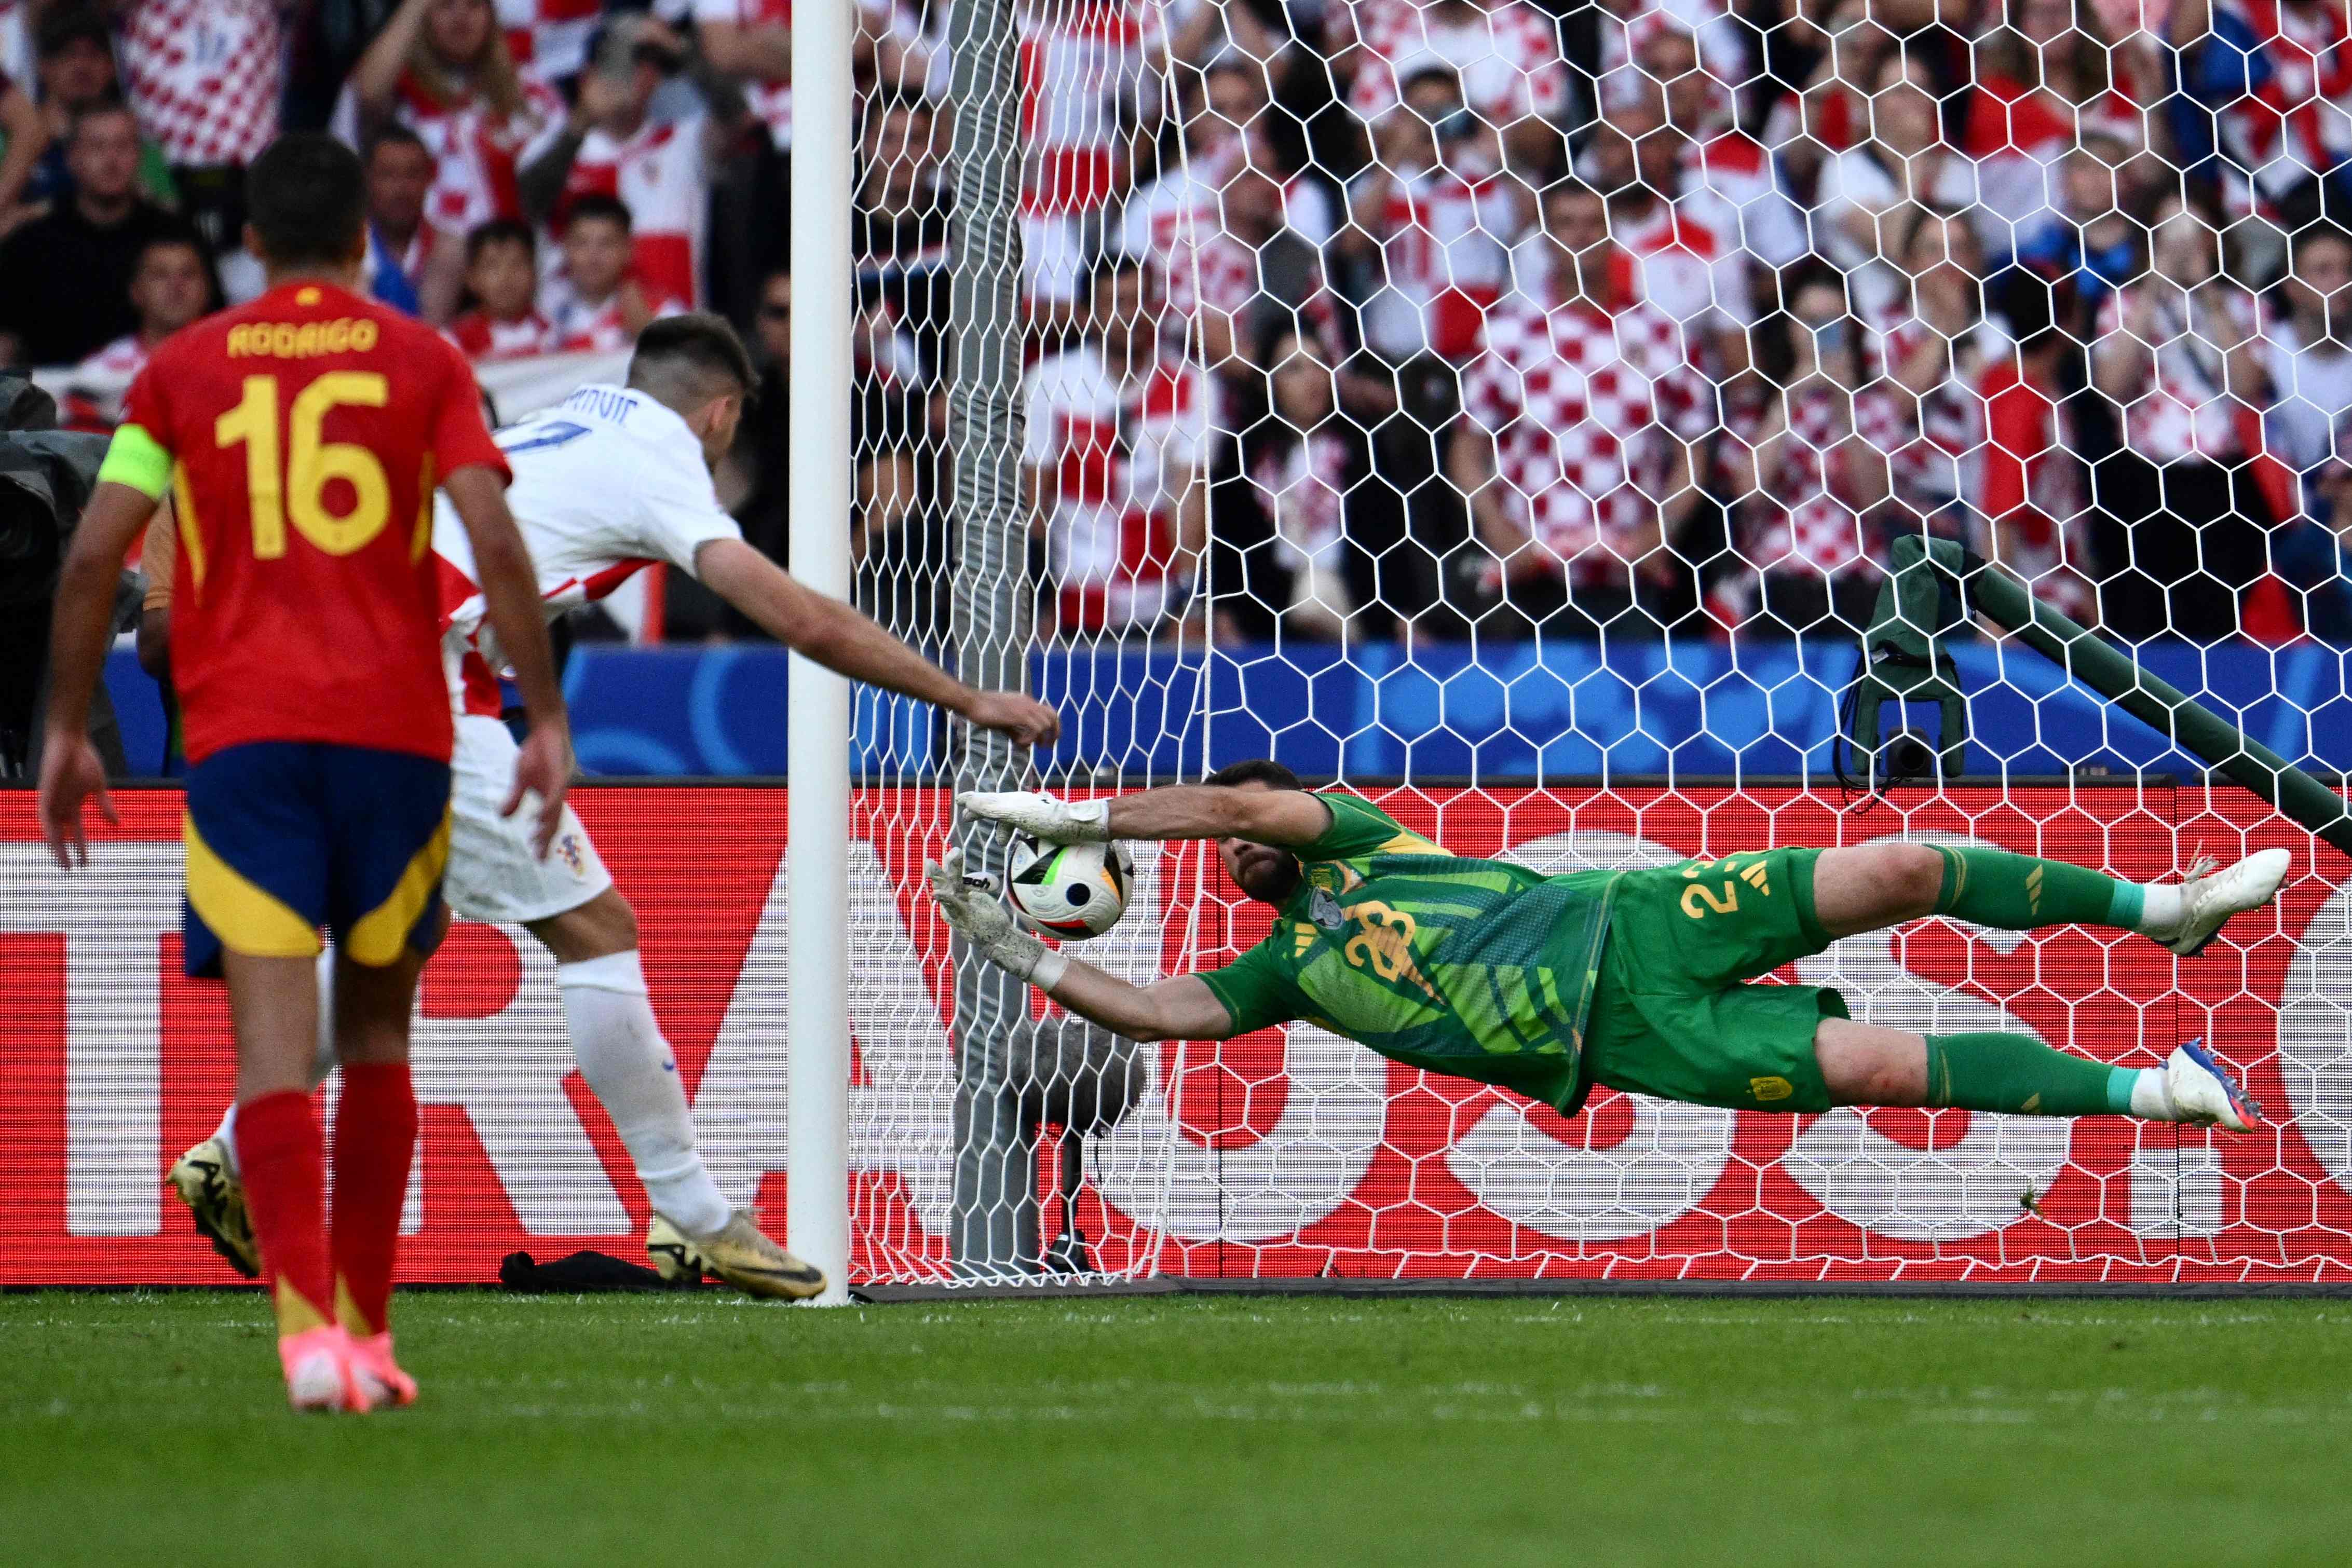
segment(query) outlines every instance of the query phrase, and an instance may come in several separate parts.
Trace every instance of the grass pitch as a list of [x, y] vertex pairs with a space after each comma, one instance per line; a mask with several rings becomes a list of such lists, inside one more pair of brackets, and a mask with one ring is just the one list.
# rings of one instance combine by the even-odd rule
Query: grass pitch
[[719, 1296], [556, 1299], [436, 1292], [402, 1301], [404, 1356], [425, 1385], [419, 1407], [362, 1420], [293, 1417], [283, 1406], [259, 1297], [226, 1293], [0, 1296], [0, 1553], [11, 1562], [148, 1564], [789, 1563], [2323, 1563], [2352, 1553], [2352, 1308], [2341, 1302], [1144, 1299], [793, 1311]]

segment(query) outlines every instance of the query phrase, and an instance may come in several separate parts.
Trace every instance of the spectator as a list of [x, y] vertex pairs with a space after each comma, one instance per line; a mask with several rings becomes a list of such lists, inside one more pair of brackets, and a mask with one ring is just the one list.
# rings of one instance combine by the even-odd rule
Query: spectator
[[1639, 68], [1654, 83], [1669, 83], [1677, 78], [1657, 70], [1651, 52], [1660, 37], [1675, 34], [1688, 42], [1696, 88], [1704, 93], [1712, 112], [1727, 124], [1733, 116], [1735, 95], [1750, 79], [1749, 54], [1743, 28], [1723, 0], [1605, 0], [1598, 6], [1597, 75], [1604, 82], [1629, 85], [1633, 68]]
[[2111, 290], [2129, 279], [2140, 266], [2142, 228], [2128, 214], [2145, 206], [2124, 188], [2128, 149], [2116, 139], [2094, 133], [2059, 159], [2058, 207], [2031, 229], [2020, 225], [2016, 264], [2046, 276], [2070, 278], [2083, 309], [2094, 318]]
[[[1675, 193], [1682, 182], [1684, 141], [1652, 103], [1633, 99], [1612, 109], [1596, 131], [1586, 154], [1587, 178], [1609, 196], [1611, 236], [1634, 262], [1636, 292], [1689, 334], [1693, 350], [1718, 382], [1740, 376], [1748, 366], [1748, 329], [1753, 321], [1748, 256], [1727, 235], [1709, 228], [1696, 207], [1686, 211]], [[1522, 253], [1535, 266], [1552, 253], [1545, 241], [1538, 236], [1523, 243]]]
[[1738, 128], [1719, 90], [1718, 79], [1699, 68], [1696, 36], [1684, 26], [1669, 26], [1654, 28], [1641, 47], [1641, 69], [1652, 81], [1661, 84], [1667, 124], [1681, 134], [1682, 158], [1678, 205], [1747, 254], [1751, 266], [1776, 272], [1799, 261], [1808, 248], [1804, 219], [1788, 192], [1780, 166], [1763, 143]]
[[2277, 535], [2273, 558], [2280, 574], [2304, 591], [2304, 623], [2311, 632], [2340, 645], [2352, 640], [2352, 584], [2337, 539], [2352, 540], [2352, 235], [2332, 226], [2312, 225], [2295, 235], [2291, 270], [2280, 286], [2286, 308], [2268, 322], [2263, 349], [2267, 376], [2276, 399], [2265, 418], [2268, 447], [2295, 476], [2298, 515]]
[[458, 241], [425, 217], [425, 202], [434, 178], [434, 159], [419, 136], [403, 125], [388, 124], [372, 134], [365, 150], [368, 254], [362, 277], [367, 292], [379, 301], [435, 324], [446, 324], [454, 314], [464, 286], [465, 260]]
[[1552, 158], [1570, 103], [1570, 75], [1559, 49], [1557, 23], [1526, 0], [1370, 0], [1366, 5], [1333, 6], [1332, 18], [1354, 28], [1359, 49], [1349, 102], [1366, 124], [1381, 122], [1406, 100], [1410, 81], [1431, 69], [1448, 73], [1466, 107], [1510, 149], [1517, 167], [1539, 168]]
[[2121, 528], [2125, 548], [2112, 558], [2122, 570], [2108, 583], [2105, 619], [2112, 628], [2135, 640], [2168, 633], [2209, 643], [2238, 632], [2240, 597], [2266, 570], [2267, 510], [2246, 460], [2259, 446], [2259, 414], [2268, 401], [2253, 299], [2221, 271], [2216, 226], [2175, 199], [2158, 209], [2149, 272], [2110, 295], [2101, 312], [2092, 361], [2095, 384], [2117, 410], [2124, 446], [2101, 474], [2100, 500]]
[[1874, 323], [1881, 393], [1889, 401], [1896, 424], [1890, 478], [1901, 528], [1969, 538], [1962, 502], [1969, 457], [1983, 438], [1984, 412], [1978, 390], [1990, 367], [2011, 358], [2011, 347], [2005, 325], [1987, 316], [1982, 304], [1981, 265], [1972, 228], [1957, 214], [1915, 207], [1909, 215], [1896, 256], [1908, 282], [1899, 308]]
[[[1814, 250], [1847, 274], [1854, 302], [1869, 316], [1885, 311], [1899, 296], [1904, 279], [1890, 261], [1903, 214], [1915, 204], [1968, 213], [1980, 225], [1994, 219], [1979, 205], [1975, 167], [1944, 140], [1926, 68], [1900, 53], [1888, 55], [1880, 64], [1869, 102], [1869, 139], [1832, 157], [1822, 170], [1811, 226]], [[2007, 256], [2010, 243], [2004, 232], [1998, 241], [1999, 254]]]
[[1401, 540], [1402, 497], [1371, 478], [1370, 445], [1360, 425], [1339, 412], [1335, 371], [1314, 334], [1278, 325], [1255, 355], [1268, 365], [1269, 409], [1243, 442], [1242, 472], [1253, 515], [1244, 527], [1234, 530], [1240, 591], [1227, 591], [1220, 601], [1235, 631], [1248, 636], [1280, 631], [1312, 640], [1337, 640], [1349, 634], [1393, 636], [1398, 622], [1395, 608], [1381, 597], [1381, 574]]
[[[2065, 325], [2078, 314], [2065, 285], [2011, 271], [2001, 310], [2014, 336], [2015, 349], [1988, 364], [1978, 387], [1985, 420], [1973, 489], [1980, 510], [1975, 549], [2027, 580], [2037, 598], [2085, 625], [2098, 625], [2103, 599], [2112, 622], [2117, 595], [2091, 589], [2097, 573], [2082, 437], [2067, 392], [2081, 381], [2074, 340]], [[2101, 475], [2102, 498], [2109, 480]]]
[[157, 237], [191, 234], [191, 225], [145, 200], [139, 192], [140, 147], [137, 125], [128, 109], [119, 104], [83, 110], [68, 132], [68, 159], [74, 184], [74, 196], [45, 215], [21, 225], [0, 244], [0, 360], [12, 364], [71, 365], [139, 326], [131, 300], [131, 281], [143, 250]]
[[1023, 212], [1024, 280], [1031, 317], [1050, 339], [1076, 322], [1089, 302], [1088, 256], [1116, 246], [1107, 225], [1134, 181], [1133, 149], [1152, 144], [1160, 131], [1169, 57], [1160, 0], [1106, 0], [1082, 6], [1061, 0], [1021, 0], [1016, 10], [1024, 115]]
[[1986, 256], [1996, 266], [2016, 250], [2024, 235], [2055, 216], [2063, 201], [2053, 177], [2054, 165], [2086, 135], [2096, 134], [2121, 144], [2129, 158], [2147, 150], [2146, 107], [2162, 96], [2164, 73], [2152, 36], [2137, 30], [2124, 48], [2108, 42], [2095, 8], [2071, 0], [2005, 0], [2005, 22], [1978, 49], [1977, 86], [1969, 99], [1962, 150], [1977, 165], [1986, 214], [1980, 225]]
[[451, 322], [447, 335], [477, 363], [530, 357], [549, 350], [554, 340], [553, 328], [536, 307], [540, 278], [535, 235], [530, 225], [514, 219], [494, 219], [477, 227], [465, 240], [466, 289], [474, 306]]
[[[1414, 72], [1402, 86], [1402, 99], [1380, 120], [1373, 132], [1373, 161], [1349, 188], [1349, 222], [1335, 238], [1330, 251], [1356, 308], [1365, 364], [1390, 382], [1400, 417], [1381, 424], [1381, 473], [1410, 502], [1412, 533], [1431, 559], [1448, 559], [1465, 536], [1465, 502], [1442, 481], [1444, 444], [1461, 407], [1460, 368], [1476, 350], [1485, 312], [1501, 297], [1511, 275], [1508, 243], [1526, 230], [1530, 202], [1525, 185], [1498, 172], [1502, 151], [1495, 131], [1466, 110], [1455, 73], [1438, 68]], [[1442, 598], [1444, 584], [1434, 577], [1406, 594], [1398, 610], [1417, 617]]]
[[1028, 376], [1025, 476], [1034, 524], [1044, 538], [1054, 605], [1045, 612], [1049, 629], [1066, 637], [1086, 632], [1171, 630], [1183, 623], [1206, 539], [1212, 387], [1207, 374], [1160, 334], [1160, 302], [1150, 298], [1140, 260], [1112, 252], [1094, 267], [1087, 335], [1076, 346], [1038, 361]]
[[1167, 308], [1170, 335], [1191, 344], [1203, 363], [1239, 389], [1265, 383], [1250, 356], [1272, 327], [1281, 323], [1319, 336], [1328, 357], [1339, 352], [1337, 308], [1324, 282], [1320, 247], [1288, 226], [1285, 185], [1270, 169], [1272, 154], [1262, 131], [1254, 131], [1241, 139], [1246, 152], [1230, 166], [1214, 195], [1166, 231], [1152, 262]]
[[149, 241], [140, 251], [130, 286], [130, 300], [138, 320], [134, 329], [96, 351], [78, 366], [78, 375], [86, 376], [110, 414], [119, 408], [121, 393], [145, 365], [151, 351], [165, 339], [217, 307], [212, 273], [200, 241], [191, 234], [165, 235]]
[[[1124, 213], [1122, 247], [1129, 254], [1148, 258], [1154, 272], [1153, 283], [1183, 316], [1196, 315], [1201, 295], [1221, 292], [1211, 274], [1223, 267], [1226, 282], [1247, 274], [1235, 262], [1247, 261], [1217, 242], [1229, 230], [1234, 183], [1247, 172], [1278, 183], [1279, 213], [1271, 231], [1283, 233], [1318, 252], [1331, 239], [1335, 221], [1326, 186], [1302, 174], [1284, 176], [1268, 127], [1264, 68], [1230, 56], [1205, 71], [1182, 122], [1181, 157], [1163, 162], [1160, 174], [1129, 199]], [[1210, 364], [1222, 363], [1232, 352], [1231, 343], [1213, 342], [1205, 350]]]
[[949, 249], [951, 196], [940, 183], [937, 115], [931, 101], [917, 96], [894, 95], [868, 102], [864, 115], [859, 172], [853, 205], [852, 241], [860, 301], [869, 308], [878, 303], [914, 341], [926, 385], [934, 382], [946, 358], [950, 319]]
[[1418, 73], [1405, 84], [1403, 99], [1379, 122], [1374, 140], [1374, 161], [1349, 192], [1351, 223], [1334, 244], [1364, 279], [1361, 308], [1367, 345], [1390, 364], [1401, 366], [1427, 354], [1458, 361], [1475, 350], [1483, 310], [1500, 297], [1508, 276], [1507, 239], [1524, 232], [1528, 205], [1524, 186], [1500, 174], [1500, 151], [1493, 128], [1465, 108], [1454, 73], [1438, 68]]
[[2295, 236], [2291, 269], [2279, 287], [2285, 308], [2266, 321], [2262, 350], [2268, 382], [2276, 397], [2265, 417], [2269, 448], [2299, 474], [2311, 475], [2337, 455], [2352, 413], [2352, 235], [2334, 226], [2312, 225]]
[[625, 204], [613, 196], [590, 193], [572, 202], [562, 236], [562, 270], [544, 289], [546, 312], [551, 326], [555, 350], [609, 352], [627, 348], [646, 323], [659, 316], [681, 313], [685, 305], [672, 298], [652, 298], [633, 268], [635, 251], [631, 215]]
[[2234, 217], [2253, 213], [2271, 217], [2322, 178], [2333, 179], [2352, 144], [2345, 116], [2352, 104], [2352, 16], [2330, 0], [2183, 0], [2172, 8], [2169, 38], [2178, 53], [2179, 92], [2167, 101], [2177, 164], [2195, 183], [2218, 188], [2224, 211]]
[[282, 0], [130, 0], [116, 10], [124, 89], [140, 127], [159, 142], [171, 163], [181, 211], [194, 221], [215, 255], [240, 243], [244, 219], [244, 168], [278, 136], [284, 86]]
[[1764, 635], [1858, 635], [1867, 624], [1888, 563], [1884, 503], [1890, 490], [1886, 452], [1895, 444], [1894, 411], [1884, 392], [1866, 389], [1862, 326], [1849, 311], [1845, 287], [1834, 273], [1818, 269], [1789, 287], [1790, 308], [1772, 323], [1781, 340], [1766, 376], [1778, 388], [1749, 450], [1727, 443], [1725, 455], [1738, 496], [1737, 566], [1709, 596], [1718, 620]]
[[[656, 120], [651, 112], [656, 94], [687, 65], [685, 47], [669, 29], [649, 15], [618, 16], [606, 26], [592, 68], [581, 77], [571, 115], [530, 148], [520, 171], [520, 186], [527, 214], [570, 235], [572, 211], [590, 195], [618, 199], [635, 231], [633, 279], [654, 308], [692, 308], [701, 294], [703, 256], [710, 199], [710, 164], [720, 152], [740, 105], [707, 75], [697, 82], [715, 106], [677, 120]], [[567, 304], [551, 307], [561, 327]]]
[[465, 234], [489, 218], [523, 216], [515, 183], [521, 152], [543, 128], [562, 120], [562, 101], [543, 83], [520, 75], [488, 0], [404, 0], [360, 59], [335, 110], [334, 130], [356, 147], [373, 128], [395, 121], [416, 132], [433, 156], [436, 174], [425, 203], [425, 217], [444, 229]]
[[36, 177], [48, 150], [51, 130], [41, 110], [15, 81], [0, 76], [0, 137], [5, 138], [5, 152], [0, 154], [0, 236], [37, 214], [49, 193], [38, 186]]
[[[754, 339], [761, 366], [761, 382], [747, 405], [733, 457], [747, 479], [744, 498], [733, 510], [749, 542], [781, 565], [789, 566], [790, 356], [793, 281], [790, 272], [778, 271], [762, 280], [756, 313]], [[758, 635], [749, 622], [739, 617], [727, 622], [730, 635]]]
[[698, 43], [712, 68], [740, 83], [752, 115], [764, 124], [775, 152], [788, 156], [792, 146], [792, 0], [691, 0]]
[[[45, 128], [23, 133], [46, 145], [22, 197], [26, 204], [53, 202], [69, 195], [71, 183], [65, 154], [66, 136], [74, 116], [85, 109], [121, 98], [112, 30], [104, 13], [95, 5], [68, 0], [43, 12], [37, 26], [39, 106]], [[168, 162], [160, 145], [142, 132], [141, 178], [143, 193], [162, 206], [174, 206], [178, 201]], [[18, 128], [7, 126], [11, 153], [17, 147]], [[5, 98], [0, 98], [0, 120], [7, 120], [10, 110]], [[0, 194], [6, 190], [6, 173], [0, 170]]]
[[1688, 591], [1673, 548], [1699, 503], [1699, 448], [1715, 426], [1714, 390], [1686, 350], [1673, 320], [1633, 296], [1632, 261], [1610, 239], [1606, 200], [1582, 182], [1560, 180], [1545, 192], [1542, 223], [1551, 254], [1535, 290], [1510, 298], [1486, 321], [1484, 351], [1465, 379], [1464, 414], [1452, 438], [1447, 474], [1468, 503], [1482, 551], [1471, 556], [1473, 601], [1490, 631], [1507, 635], [1531, 631], [1574, 637], [1653, 635], [1677, 617]]

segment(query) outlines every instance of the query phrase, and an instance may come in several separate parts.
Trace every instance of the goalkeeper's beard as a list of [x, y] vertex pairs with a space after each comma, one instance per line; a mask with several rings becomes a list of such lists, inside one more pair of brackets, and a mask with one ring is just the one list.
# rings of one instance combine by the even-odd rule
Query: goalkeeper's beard
[[1286, 902], [1299, 885], [1303, 873], [1296, 857], [1260, 845], [1235, 855], [1228, 873], [1244, 894], [1255, 900], [1278, 906]]

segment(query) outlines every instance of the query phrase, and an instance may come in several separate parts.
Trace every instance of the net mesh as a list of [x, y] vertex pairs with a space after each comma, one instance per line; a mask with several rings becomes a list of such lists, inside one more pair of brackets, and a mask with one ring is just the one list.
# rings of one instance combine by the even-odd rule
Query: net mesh
[[[2323, 7], [1837, 4], [1237, 4], [933, 3], [919, 56], [862, 99], [856, 391], [861, 602], [903, 636], [1060, 704], [1066, 737], [1034, 758], [975, 741], [895, 701], [861, 695], [854, 922], [856, 1276], [880, 1281], [1107, 1273], [2122, 1278], [2340, 1273], [2352, 1231], [2340, 858], [1988, 627], [1956, 638], [1973, 730], [1964, 778], [1863, 802], [1838, 789], [1839, 702], [1898, 536], [1958, 540], [2301, 764], [2329, 770], [2347, 606], [2332, 525], [2352, 380], [2334, 171], [2347, 141], [2344, 18]], [[1229, 1041], [1132, 1045], [1043, 1006], [949, 944], [915, 879], [950, 841], [984, 861], [1002, 845], [957, 825], [946, 785], [1133, 789], [1264, 754], [1365, 791], [1453, 850], [1568, 871], [1883, 837], [1999, 844], [2152, 881], [2203, 850], [2295, 849], [2289, 895], [2192, 964], [2106, 932], [2011, 936], [1939, 922], [1847, 942], [1778, 977], [1840, 987], [1860, 1019], [1939, 1032], [2008, 1028], [2116, 1062], [2155, 1063], [2179, 1040], [2206, 1034], [2287, 1120], [2260, 1138], [1937, 1111], [1786, 1117], [1669, 1105], [1602, 1091], [1573, 1123], [1502, 1092], [1402, 1069], [1308, 1024]], [[1129, 917], [1083, 956], [1137, 983], [1229, 961], [1267, 928], [1200, 847], [1142, 845]]]

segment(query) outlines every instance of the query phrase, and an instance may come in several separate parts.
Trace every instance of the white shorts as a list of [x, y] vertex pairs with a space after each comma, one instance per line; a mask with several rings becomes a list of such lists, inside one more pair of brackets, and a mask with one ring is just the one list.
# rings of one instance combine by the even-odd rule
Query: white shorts
[[546, 860], [536, 857], [532, 843], [537, 796], [529, 797], [511, 818], [499, 813], [512, 787], [518, 745], [502, 721], [486, 716], [458, 716], [452, 764], [453, 828], [445, 883], [445, 900], [458, 916], [487, 923], [526, 924], [562, 914], [590, 902], [614, 884], [594, 846], [567, 803], [561, 826]]

